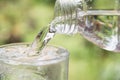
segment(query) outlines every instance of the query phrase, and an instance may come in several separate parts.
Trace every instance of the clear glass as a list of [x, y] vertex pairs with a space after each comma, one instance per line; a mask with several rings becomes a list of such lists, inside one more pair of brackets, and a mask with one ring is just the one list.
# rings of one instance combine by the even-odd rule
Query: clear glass
[[67, 51], [65, 49], [52, 46], [46, 46], [41, 53], [44, 53], [40, 56], [30, 56], [28, 57], [24, 52], [29, 45], [27, 44], [11, 44], [9, 45], [1, 46], [0, 49], [0, 80], [68, 80], [68, 61], [69, 55]]
[[55, 15], [56, 27], [55, 27], [59, 33], [71, 34], [74, 33], [78, 32], [79, 33], [86, 38], [86, 39], [100, 47], [104, 49], [116, 52], [120, 52], [120, 0], [58, 0], [56, 1], [55, 10]]

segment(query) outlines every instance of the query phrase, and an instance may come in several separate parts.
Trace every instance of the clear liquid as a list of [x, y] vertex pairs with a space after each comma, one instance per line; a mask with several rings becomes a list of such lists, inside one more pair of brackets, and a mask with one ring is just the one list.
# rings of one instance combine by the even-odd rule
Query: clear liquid
[[[50, 29], [45, 28], [48, 30], [43, 30], [42, 35], [41, 32], [38, 34], [35, 40], [32, 45], [32, 47], [36, 49], [36, 51], [41, 51], [46, 45], [55, 35], [56, 33], [65, 34], [74, 34], [78, 32], [88, 40], [101, 48], [107, 50], [115, 52], [120, 52], [120, 16], [119, 11], [109, 11], [105, 10], [97, 11], [93, 10], [93, 11], [82, 12], [78, 12], [77, 15], [78, 15], [76, 19], [75, 14], [71, 14], [74, 16], [72, 17], [68, 17], [68, 19], [64, 23], [65, 16], [60, 16], [60, 18], [56, 17], [51, 23], [48, 28]], [[72, 23], [69, 22], [71, 19]], [[30, 55], [34, 55], [36, 54], [32, 54]], [[40, 36], [43, 35], [45, 36]]]
[[43, 53], [42, 55], [29, 57], [25, 54], [24, 53], [24, 52], [29, 45], [23, 44], [11, 44], [13, 45], [8, 45], [1, 47], [0, 48], [0, 80], [67, 80], [67, 73], [68, 55], [67, 51], [61, 48], [59, 48], [51, 46], [47, 46], [43, 49], [41, 53]]
[[[49, 25], [48, 27], [46, 27], [39, 32], [33, 42], [28, 48], [25, 52], [27, 54], [29, 55], [27, 56], [34, 56], [42, 54], [40, 53], [50, 40], [54, 37], [55, 33], [54, 31], [50, 31]], [[32, 52], [31, 53], [31, 51], [32, 51]], [[34, 52], [33, 53], [33, 51], [34, 51]]]
[[85, 13], [87, 14], [80, 18], [80, 20], [78, 21], [78, 25], [79, 27], [78, 32], [80, 32], [80, 34], [86, 38], [86, 39], [100, 47], [107, 50], [116, 52], [120, 52], [120, 16], [119, 11], [89, 11]]

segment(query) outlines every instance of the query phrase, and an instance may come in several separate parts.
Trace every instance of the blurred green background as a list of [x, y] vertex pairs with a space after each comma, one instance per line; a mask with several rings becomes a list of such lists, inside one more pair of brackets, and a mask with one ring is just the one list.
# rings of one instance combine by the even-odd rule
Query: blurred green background
[[[58, 34], [48, 43], [50, 44], [64, 47], [65, 48], [70, 52], [70, 56], [69, 75], [69, 80], [120, 80], [120, 58], [120, 54], [115, 53], [106, 51], [94, 45], [86, 40], [81, 36], [78, 34], [69, 36], [67, 35], [58, 35]], [[22, 42], [29, 42], [31, 43], [36, 35], [40, 30], [43, 27], [50, 23], [50, 22], [53, 18], [54, 6], [55, 0], [0, 0], [0, 45], [11, 43]], [[101, 5], [106, 3], [97, 3], [97, 5]]]

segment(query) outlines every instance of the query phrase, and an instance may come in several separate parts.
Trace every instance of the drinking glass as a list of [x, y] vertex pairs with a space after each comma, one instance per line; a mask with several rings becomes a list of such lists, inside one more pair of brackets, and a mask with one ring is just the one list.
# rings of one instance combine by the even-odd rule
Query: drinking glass
[[5, 45], [0, 47], [0, 80], [68, 80], [68, 60], [69, 56], [68, 51], [62, 48], [57, 47], [53, 46], [47, 46], [40, 52], [43, 54], [36, 56], [28, 56], [24, 53], [27, 48], [28, 48], [29, 44], [12, 44], [8, 45]]

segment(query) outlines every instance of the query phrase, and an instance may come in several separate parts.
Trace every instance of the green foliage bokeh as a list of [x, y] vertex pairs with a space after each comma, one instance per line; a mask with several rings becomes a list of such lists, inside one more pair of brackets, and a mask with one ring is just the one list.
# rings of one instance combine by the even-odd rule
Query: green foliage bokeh
[[[52, 21], [54, 13], [54, 6], [55, 0], [0, 0], [0, 43], [1, 45], [4, 44], [16, 42], [28, 42], [32, 43], [33, 40], [36, 35], [40, 30], [43, 27], [50, 23], [50, 21]], [[120, 55], [116, 53], [103, 50], [89, 42], [82, 37], [78, 34], [69, 36], [65, 35], [57, 35], [48, 43], [50, 44], [64, 47], [65, 48], [70, 52], [70, 57], [69, 76], [69, 80], [118, 80], [119, 76], [113, 76], [117, 78], [113, 78], [112, 74], [117, 72], [118, 74], [116, 75], [120, 74], [119, 69], [119, 62]], [[101, 2], [103, 0], [97, 0], [100, 2], [95, 5], [102, 5], [106, 3], [104, 3]], [[109, 7], [109, 4], [106, 4], [106, 7], [108, 5]]]

